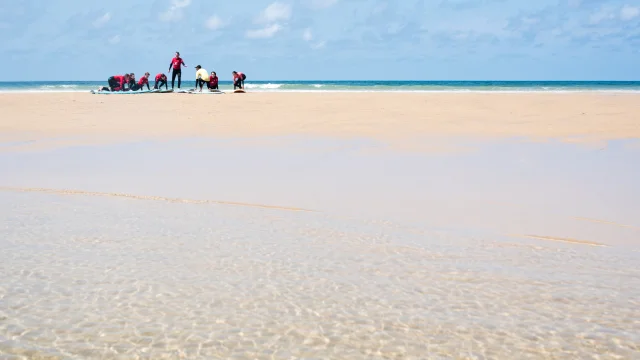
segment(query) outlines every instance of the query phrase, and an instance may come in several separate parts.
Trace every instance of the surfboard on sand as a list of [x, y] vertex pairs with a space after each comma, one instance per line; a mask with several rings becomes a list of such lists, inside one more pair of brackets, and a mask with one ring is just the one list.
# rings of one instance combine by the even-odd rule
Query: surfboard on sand
[[220, 91], [212, 91], [204, 90], [201, 92], [197, 91], [189, 92], [192, 94], [224, 94], [224, 92]]
[[232, 92], [234, 93], [246, 93], [244, 89], [237, 89]]
[[159, 90], [158, 93], [171, 93], [175, 91], [172, 89], [168, 89], [166, 90]]
[[198, 89], [197, 91], [194, 89], [190, 89], [185, 91], [180, 91], [181, 93], [196, 94], [224, 94], [224, 92], [218, 90], [214, 91], [211, 91], [207, 89], [203, 89], [201, 93]]
[[101, 91], [91, 90], [90, 92], [93, 94], [117, 95], [129, 95], [140, 94], [155, 93], [160, 92], [156, 89], [152, 89], [154, 90], [138, 91], [113, 91], [115, 92], [109, 91]]

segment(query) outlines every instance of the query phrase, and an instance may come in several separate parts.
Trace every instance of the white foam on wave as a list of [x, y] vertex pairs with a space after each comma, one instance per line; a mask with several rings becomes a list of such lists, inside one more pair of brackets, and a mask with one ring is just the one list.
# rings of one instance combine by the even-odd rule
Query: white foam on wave
[[[479, 89], [470, 87], [464, 88], [413, 88], [400, 86], [396, 87], [367, 87], [353, 86], [337, 87], [325, 84], [291, 84], [273, 83], [253, 84], [249, 83], [244, 86], [254, 92], [275, 92], [298, 93], [475, 93], [492, 94], [535, 93], [559, 94], [592, 93], [621, 94], [640, 94], [640, 89], [614, 89], [546, 87], [528, 88], [483, 88]], [[13, 88], [0, 86], [0, 93], [49, 93], [88, 92], [96, 89], [98, 85], [58, 84], [54, 85], [48, 84], [29, 87], [21, 87]], [[222, 88], [228, 88], [224, 84]]]
[[78, 86], [79, 85], [67, 84], [63, 84], [61, 85], [43, 85], [39, 87], [42, 89], [58, 89], [56, 88], [68, 89], [77, 88]]
[[284, 84], [273, 84], [270, 83], [266, 84], [247, 84], [246, 83], [245, 88], [252, 89], [278, 89]]

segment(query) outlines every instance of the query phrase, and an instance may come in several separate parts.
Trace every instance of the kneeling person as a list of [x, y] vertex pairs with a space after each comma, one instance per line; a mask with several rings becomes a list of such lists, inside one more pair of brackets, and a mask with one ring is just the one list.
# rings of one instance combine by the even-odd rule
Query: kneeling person
[[212, 71], [210, 76], [210, 80], [207, 84], [208, 89], [212, 91], [215, 90], [219, 90], [218, 85], [218, 78], [216, 72]]
[[129, 82], [129, 75], [125, 73], [124, 77], [123, 75], [115, 75], [108, 78], [108, 87], [103, 87], [98, 91], [109, 91], [113, 92], [118, 91], [124, 91], [125, 84]]
[[200, 92], [202, 92], [203, 87], [205, 83], [209, 83], [210, 81], [210, 77], [208, 72], [199, 65], [198, 65], [194, 68], [196, 68], [196, 91], [199, 86], [200, 88]]
[[145, 84], [147, 86], [147, 90], [150, 90], [149, 82], [148, 79], [150, 75], [150, 73], [146, 72], [143, 77], [141, 77], [137, 83], [137, 84], [132, 85], [131, 90], [135, 91], [140, 90], [142, 90]]

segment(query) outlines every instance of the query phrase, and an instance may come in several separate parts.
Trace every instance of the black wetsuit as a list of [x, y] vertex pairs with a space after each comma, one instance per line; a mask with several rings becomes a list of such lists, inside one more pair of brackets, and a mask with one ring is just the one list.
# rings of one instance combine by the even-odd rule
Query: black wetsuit
[[178, 88], [180, 88], [181, 84], [181, 69], [172, 69], [172, 89], [174, 88], [174, 84], [176, 76], [177, 76], [178, 80]]
[[207, 85], [208, 83], [208, 82], [202, 79], [196, 79], [196, 90], [199, 86], [201, 90], [202, 89], [206, 83]]
[[246, 75], [243, 73], [241, 73], [239, 77], [235, 79], [234, 84], [234, 91], [236, 88], [240, 89], [244, 89], [244, 82], [246, 78]]
[[[111, 91], [115, 91], [114, 89], [120, 86], [119, 82], [112, 76], [108, 78], [108, 82], [109, 90]], [[104, 92], [104, 87], [103, 90]]]
[[154, 89], [160, 89], [163, 85], [168, 91], [168, 85], [166, 80], [160, 79], [161, 80], [156, 80], [154, 85]]

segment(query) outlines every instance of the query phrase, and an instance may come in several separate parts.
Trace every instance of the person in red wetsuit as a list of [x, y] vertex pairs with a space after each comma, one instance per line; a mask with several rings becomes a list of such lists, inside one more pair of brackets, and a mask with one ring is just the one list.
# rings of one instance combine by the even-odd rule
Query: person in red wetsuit
[[137, 90], [137, 86], [136, 82], [135, 75], [134, 73], [131, 73], [127, 75], [129, 76], [128, 89], [125, 90], [128, 91], [133, 91]]
[[[146, 72], [143, 77], [140, 78], [139, 81], [129, 88], [134, 91], [141, 90], [142, 90], [145, 84], [147, 86], [147, 90], [150, 90], [149, 82], [148, 79], [150, 75], [150, 73]], [[135, 77], [134, 80], [135, 82]]]
[[101, 91], [124, 91], [125, 86], [130, 81], [129, 74], [128, 74], [123, 75], [118, 75], [112, 76], [108, 78], [108, 87], [104, 87], [99, 90]]
[[164, 85], [167, 90], [168, 90], [167, 77], [165, 74], [161, 73], [160, 73], [155, 76], [155, 82], [154, 89], [159, 89]]
[[232, 72], [234, 85], [234, 90], [239, 89], [244, 89], [244, 82], [246, 78], [246, 75], [241, 72], [234, 71]]
[[207, 84], [207, 88], [210, 90], [219, 90], [218, 87], [218, 79], [217, 75], [215, 71], [212, 71], [211, 74], [209, 83]]
[[174, 84], [176, 76], [178, 77], [178, 88], [180, 88], [181, 84], [181, 66], [185, 66], [186, 68], [186, 65], [181, 57], [179, 52], [176, 52], [175, 56], [171, 61], [169, 69], [172, 73], [172, 89], [174, 88]]

